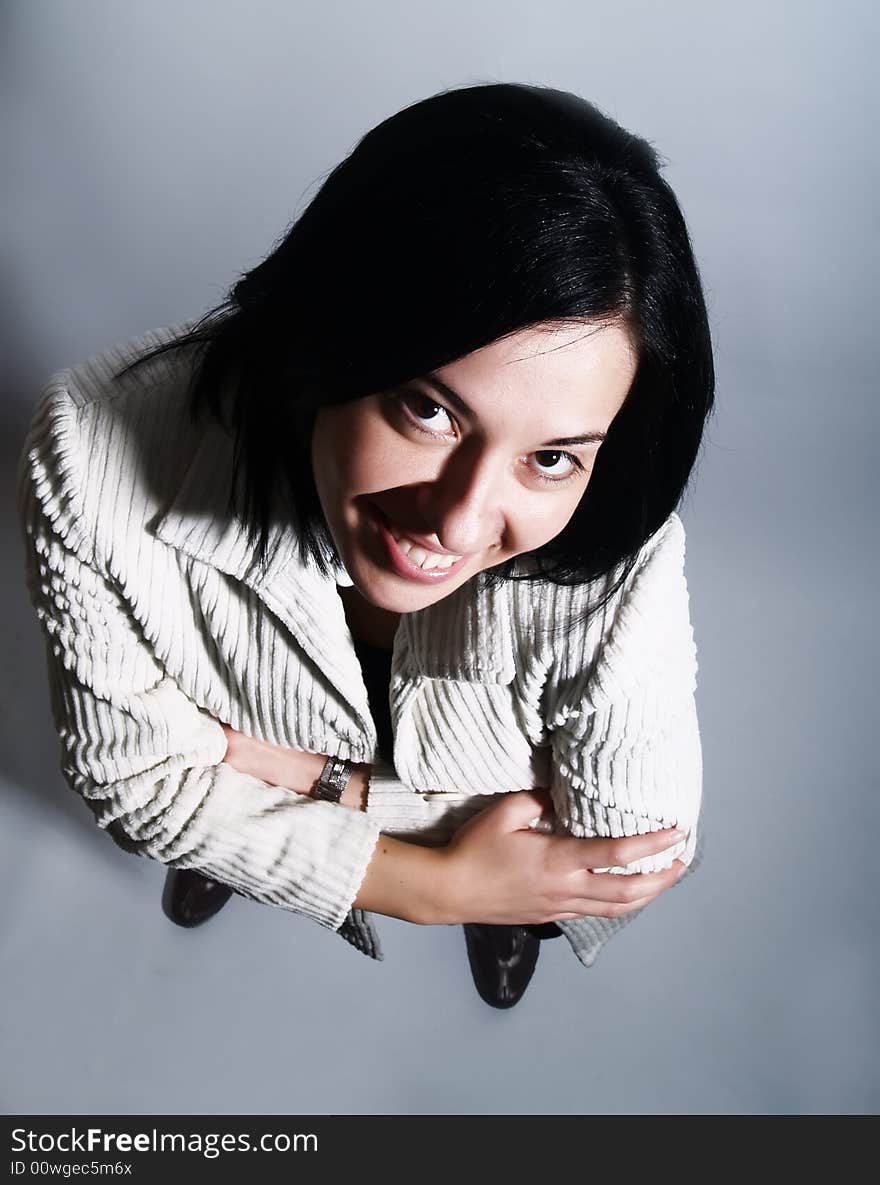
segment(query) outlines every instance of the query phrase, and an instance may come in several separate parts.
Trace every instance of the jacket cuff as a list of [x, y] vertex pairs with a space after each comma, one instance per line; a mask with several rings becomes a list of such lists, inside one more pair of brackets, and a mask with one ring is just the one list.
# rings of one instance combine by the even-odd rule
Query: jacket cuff
[[421, 792], [400, 780], [392, 766], [383, 760], [373, 764], [367, 798], [366, 815], [383, 833], [407, 839], [425, 846], [433, 846], [445, 843], [466, 820], [495, 800], [495, 795], [476, 795], [460, 791], [440, 792]]
[[337, 932], [349, 916], [364, 880], [378, 841], [378, 829], [363, 814], [332, 803], [319, 804], [334, 811], [337, 817], [334, 821], [336, 828], [333, 838], [332, 858], [325, 871], [318, 867], [313, 868], [309, 889], [310, 900], [306, 912], [320, 924]]

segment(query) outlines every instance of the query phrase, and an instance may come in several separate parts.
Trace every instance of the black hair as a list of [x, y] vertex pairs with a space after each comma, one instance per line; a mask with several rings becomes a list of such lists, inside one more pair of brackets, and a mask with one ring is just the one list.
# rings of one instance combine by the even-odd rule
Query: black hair
[[312, 430], [318, 408], [391, 389], [526, 327], [581, 322], [624, 325], [638, 354], [635, 378], [599, 452], [587, 487], [567, 527], [520, 568], [515, 559], [478, 575], [488, 586], [507, 579], [541, 579], [563, 584], [603, 579], [603, 603], [628, 575], [642, 546], [677, 507], [691, 474], [714, 397], [714, 366], [704, 296], [684, 219], [654, 149], [585, 100], [550, 88], [516, 84], [480, 84], [442, 92], [405, 108], [370, 131], [332, 172], [271, 254], [234, 284], [226, 300], [176, 339], [148, 352], [127, 367], [184, 344], [199, 347], [188, 403], [192, 419], [211, 413], [235, 433], [235, 469], [230, 502], [237, 498], [239, 465], [243, 468], [241, 516], [262, 560], [279, 491], [301, 551], [327, 575], [336, 553], [319, 501], [310, 463]]

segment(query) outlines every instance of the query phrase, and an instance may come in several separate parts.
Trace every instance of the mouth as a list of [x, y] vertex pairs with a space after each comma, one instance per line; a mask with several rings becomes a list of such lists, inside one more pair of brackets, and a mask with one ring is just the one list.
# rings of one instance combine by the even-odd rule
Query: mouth
[[399, 576], [419, 583], [436, 584], [449, 579], [459, 571], [469, 557], [444, 554], [431, 551], [410, 540], [404, 532], [389, 520], [377, 506], [369, 504], [369, 512], [378, 529], [385, 557], [388, 563]]

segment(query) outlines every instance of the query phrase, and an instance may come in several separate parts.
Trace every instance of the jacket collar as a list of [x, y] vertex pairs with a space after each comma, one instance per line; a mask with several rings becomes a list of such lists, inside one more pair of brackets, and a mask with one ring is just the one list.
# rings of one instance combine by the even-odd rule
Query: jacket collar
[[[312, 560], [302, 561], [291, 526], [279, 518], [271, 523], [265, 562], [259, 563], [256, 545], [249, 542], [244, 522], [228, 508], [234, 449], [233, 437], [212, 417], [203, 422], [187, 471], [167, 510], [152, 523], [155, 536], [167, 545], [246, 584], [287, 626], [296, 642], [358, 712], [370, 714], [361, 671], [333, 577], [323, 575]], [[488, 683], [509, 683], [515, 675], [514, 637], [511, 618], [512, 602], [507, 586], [478, 592], [471, 582], [428, 608], [402, 617], [395, 641], [393, 670], [404, 675]], [[339, 568], [340, 579], [345, 580], [344, 569]]]

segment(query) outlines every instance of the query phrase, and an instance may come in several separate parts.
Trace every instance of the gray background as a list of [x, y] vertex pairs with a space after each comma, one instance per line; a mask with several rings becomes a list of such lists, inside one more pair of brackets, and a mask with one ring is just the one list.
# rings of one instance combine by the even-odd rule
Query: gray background
[[[2, 331], [4, 390], [4, 645], [0, 931], [3, 973], [1, 1110], [21, 1112], [371, 1113], [862, 1112], [878, 1110], [876, 647], [872, 610], [876, 595], [877, 157], [876, 6], [868, 3], [534, 2], [406, 3], [9, 0], [2, 9], [4, 160]], [[487, 1009], [472, 988], [460, 927], [421, 928], [379, 917], [386, 961], [374, 964], [307, 919], [236, 898], [204, 929], [179, 930], [159, 910], [164, 868], [119, 852], [60, 778], [40, 634], [23, 586], [11, 479], [29, 411], [47, 374], [121, 338], [201, 313], [267, 252], [328, 171], [373, 124], [440, 88], [480, 81], [538, 82], [580, 92], [659, 147], [691, 228], [706, 287], [717, 351], [719, 405], [684, 512], [693, 619], [700, 652], [699, 705], [705, 756], [706, 858], [701, 872], [651, 906], [585, 971], [561, 940], [544, 944], [533, 984], [512, 1012]]]

